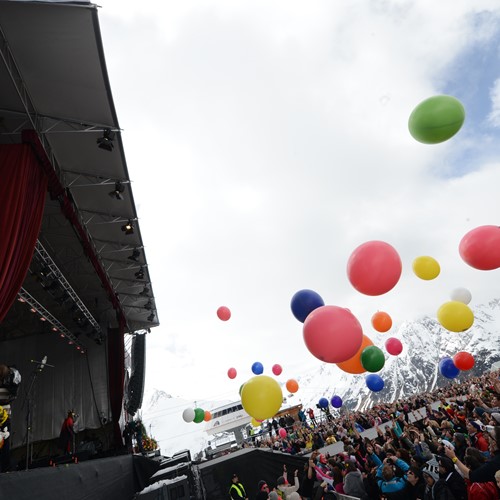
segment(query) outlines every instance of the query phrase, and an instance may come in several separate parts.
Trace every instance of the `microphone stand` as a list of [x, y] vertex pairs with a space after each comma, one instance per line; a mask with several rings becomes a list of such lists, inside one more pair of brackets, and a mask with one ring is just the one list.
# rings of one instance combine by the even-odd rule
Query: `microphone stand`
[[[46, 364], [47, 357], [46, 355], [42, 361], [30, 360], [31, 363], [36, 363], [37, 365], [31, 374], [28, 388], [26, 392], [21, 411], [23, 410], [26, 403], [27, 403], [26, 423], [26, 455], [25, 470], [28, 470], [29, 465], [32, 461], [32, 455], [30, 458], [30, 440], [32, 429], [32, 408], [33, 404], [35, 383], [39, 374], [40, 374], [45, 366], [54, 367], [54, 365]], [[31, 449], [31, 455], [32, 453], [32, 447]]]

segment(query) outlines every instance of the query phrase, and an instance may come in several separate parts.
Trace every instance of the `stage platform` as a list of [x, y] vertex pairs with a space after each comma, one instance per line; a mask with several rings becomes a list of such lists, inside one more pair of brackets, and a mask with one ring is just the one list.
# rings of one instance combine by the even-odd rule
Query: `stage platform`
[[69, 463], [46, 467], [38, 467], [24, 471], [10, 472], [0, 474], [0, 498], [20, 500], [55, 500], [132, 500], [136, 493], [144, 489], [149, 483], [149, 479], [160, 467], [157, 461], [137, 455], [123, 455], [105, 458], [90, 460], [79, 463]]

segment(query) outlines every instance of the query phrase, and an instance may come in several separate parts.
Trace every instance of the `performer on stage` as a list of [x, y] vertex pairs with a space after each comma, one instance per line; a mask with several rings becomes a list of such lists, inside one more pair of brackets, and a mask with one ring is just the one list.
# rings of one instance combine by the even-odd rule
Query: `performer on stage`
[[65, 454], [72, 454], [74, 450], [74, 439], [75, 433], [74, 426], [75, 422], [78, 417], [74, 411], [75, 410], [69, 410], [67, 416], [63, 422], [60, 433], [59, 440], [59, 447], [63, 450]]
[[10, 422], [11, 408], [10, 403], [16, 398], [21, 380], [21, 376], [18, 370], [13, 366], [8, 366], [4, 364], [0, 364], [0, 473], [9, 470], [10, 462]]

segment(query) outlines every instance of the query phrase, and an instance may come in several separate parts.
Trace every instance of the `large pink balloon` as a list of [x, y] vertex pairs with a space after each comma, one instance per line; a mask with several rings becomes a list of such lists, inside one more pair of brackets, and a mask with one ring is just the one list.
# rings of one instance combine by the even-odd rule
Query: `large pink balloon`
[[229, 368], [227, 374], [230, 379], [234, 379], [237, 375], [237, 371], [234, 367], [230, 367], [232, 368]]
[[355, 249], [348, 260], [347, 269], [347, 273], [349, 280], [355, 289], [366, 295], [373, 296], [381, 295], [388, 292], [396, 285], [400, 278], [402, 270], [402, 265], [400, 257], [396, 250], [390, 244], [380, 241], [370, 241], [361, 245]]
[[229, 320], [231, 316], [231, 312], [229, 308], [225, 306], [222, 306], [217, 309], [217, 315], [220, 320], [225, 321]]
[[395, 356], [400, 355], [403, 349], [403, 346], [400, 340], [394, 337], [393, 337], [386, 339], [385, 345], [386, 351], [391, 355]]
[[361, 345], [363, 338], [363, 333], [361, 325], [355, 316], [349, 310], [339, 307], [330, 305], [326, 305], [317, 308], [308, 315], [303, 326], [303, 337], [307, 348], [314, 356], [322, 361], [330, 363], [339, 363], [347, 360], [353, 357], [357, 352]]
[[467, 233], [462, 239], [459, 245], [459, 252], [461, 257], [467, 264], [476, 269], [483, 270], [492, 270], [500, 267], [500, 227], [491, 225], [484, 225], [476, 228]]

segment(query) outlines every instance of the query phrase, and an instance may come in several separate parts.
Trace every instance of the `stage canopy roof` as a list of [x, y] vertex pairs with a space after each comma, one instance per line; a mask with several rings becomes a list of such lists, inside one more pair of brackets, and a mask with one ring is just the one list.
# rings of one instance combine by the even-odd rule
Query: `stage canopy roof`
[[[51, 164], [54, 175], [50, 180], [42, 226], [32, 264], [21, 291], [48, 311], [71, 331], [89, 327], [87, 313], [102, 326], [117, 327], [117, 317], [126, 321], [125, 331], [131, 332], [159, 325], [154, 296], [122, 142], [122, 137], [109, 82], [100, 32], [96, 5], [83, 1], [79, 2], [0, 0], [0, 144], [18, 143], [22, 141], [23, 131], [34, 130]], [[25, 313], [26, 303], [16, 302], [0, 326], [0, 339], [29, 335], [40, 328], [39, 316]], [[68, 297], [68, 286], [78, 295], [87, 310], [83, 321], [75, 315], [75, 309]], [[125, 226], [129, 223], [133, 226], [128, 231]]]

